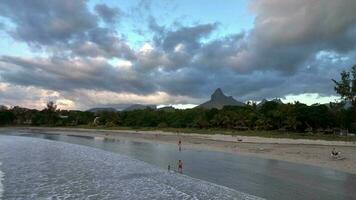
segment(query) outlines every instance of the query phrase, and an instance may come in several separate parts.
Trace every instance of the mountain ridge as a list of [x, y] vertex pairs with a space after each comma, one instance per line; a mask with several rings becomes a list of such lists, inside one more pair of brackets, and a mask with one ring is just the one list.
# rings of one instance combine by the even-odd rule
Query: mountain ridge
[[157, 109], [157, 105], [152, 105], [154, 104], [150, 105], [136, 104], [133, 104], [129, 106], [126, 108], [122, 110], [125, 111], [129, 111], [138, 110], [151, 109], [155, 110]]

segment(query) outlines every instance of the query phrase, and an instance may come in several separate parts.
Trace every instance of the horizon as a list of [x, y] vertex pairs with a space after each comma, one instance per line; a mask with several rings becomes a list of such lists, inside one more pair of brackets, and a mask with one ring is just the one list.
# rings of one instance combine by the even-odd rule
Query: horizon
[[332, 79], [339, 80], [341, 71], [350, 69], [356, 59], [356, 14], [353, 9], [356, 5], [356, 1], [351, 0], [303, 1], [288, 0], [282, 1], [257, 0], [227, 1], [223, 3], [196, 1], [139, 0], [129, 1], [94, 0], [86, 1], [22, 1], [6, 1], [0, 4], [0, 35], [3, 39], [0, 43], [0, 105], [42, 109], [49, 100], [55, 102], [60, 109], [79, 110], [123, 104], [154, 104], [160, 106], [171, 106], [181, 108], [188, 108], [205, 102], [216, 88], [221, 88], [225, 94], [243, 102], [279, 98], [285, 103], [292, 103], [296, 101], [310, 105], [317, 103], [322, 104], [341, 100], [334, 90]]
[[[206, 102], [202, 102], [199, 104], [165, 104], [167, 105], [162, 104], [158, 105], [154, 104], [138, 104], [134, 103], [130, 104], [123, 104], [105, 105], [97, 107], [93, 107], [86, 109], [68, 109], [69, 110], [73, 110], [88, 111], [92, 109], [101, 109], [110, 108], [114, 109], [118, 111], [122, 111], [130, 107], [131, 106], [137, 105], [148, 106], [155, 106], [157, 110], [166, 107], [172, 107], [176, 109], [191, 109], [196, 107]], [[326, 101], [322, 102], [312, 103], [307, 103], [296, 100], [292, 101], [286, 101], [286, 99], [275, 98], [267, 99], [264, 98], [259, 101], [246, 101], [241, 103], [248, 104], [249, 102], [254, 103], [257, 105], [263, 101], [263, 100], [270, 101], [277, 100], [281, 100], [283, 104], [295, 104], [296, 102], [305, 104], [309, 106], [317, 104], [319, 105], [331, 103], [338, 103], [342, 101], [342, 99], [341, 98], [335, 99], [335, 101], [334, 102], [328, 101], [328, 98], [323, 99]], [[235, 99], [236, 100], [233, 96], [226, 95], [223, 90], [220, 89], [222, 88], [217, 88], [214, 92], [215, 93], [218, 89], [227, 97], [231, 97]], [[40, 110], [45, 109], [47, 105], [46, 105], [42, 108], [32, 108], [24, 107], [22, 108]], [[0, 104], [0, 106], [5, 106], [9, 109], [18, 105], [9, 106]], [[62, 109], [62, 110], [66, 110], [67, 109]]]

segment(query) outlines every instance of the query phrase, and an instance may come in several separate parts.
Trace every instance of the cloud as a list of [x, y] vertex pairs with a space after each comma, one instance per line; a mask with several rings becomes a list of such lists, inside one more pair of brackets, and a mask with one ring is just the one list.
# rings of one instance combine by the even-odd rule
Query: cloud
[[86, 1], [82, 0], [75, 1], [69, 0], [58, 1], [52, 0], [44, 2], [40, 0], [29, 1], [21, 0], [15, 0], [11, 1], [3, 1], [0, 5], [0, 15], [9, 19], [15, 25], [15, 29], [10, 32], [12, 36], [20, 40], [36, 45], [43, 45], [65, 43], [72, 39], [79, 37], [86, 31], [96, 26], [97, 24], [97, 18], [87, 9]]
[[299, 1], [291, 0], [280, 1], [274, 0], [253, 0], [250, 5], [252, 10], [256, 15], [254, 26], [246, 40], [246, 49], [240, 52], [236, 58], [236, 65], [241, 65], [246, 69], [274, 69], [282, 71], [286, 73], [291, 73], [320, 51], [324, 50], [340, 52], [348, 52], [354, 49], [356, 44], [356, 13], [353, 11], [356, 6], [356, 2], [352, 0], [343, 0], [339, 1], [327, 0], [303, 0]]
[[109, 7], [105, 4], [97, 4], [94, 9], [102, 19], [103, 21], [107, 23], [112, 24], [116, 23], [118, 19], [124, 13], [118, 8], [113, 8]]
[[[132, 58], [133, 54], [131, 49], [125, 40], [121, 38], [115, 30], [111, 28], [107, 28], [99, 26], [99, 19], [94, 13], [90, 12], [87, 5], [87, 1], [83, 0], [74, 1], [70, 0], [56, 1], [58, 0], [42, 1], [38, 0], [32, 1], [15, 0], [13, 1], [6, 1], [0, 4], [0, 15], [10, 20], [13, 24], [14, 28], [8, 31], [14, 39], [25, 42], [35, 49], [43, 49], [46, 53], [58, 55], [63, 55], [99, 57], [113, 57]], [[122, 13], [118, 8], [111, 8], [103, 4], [97, 4], [94, 9], [105, 22], [113, 24]]]
[[87, 32], [86, 37], [79, 39], [71, 44], [68, 48], [71, 49], [73, 55], [85, 56], [94, 57], [105, 57], [110, 58], [114, 57], [134, 59], [135, 53], [127, 43], [126, 41], [122, 39], [117, 35], [116, 31], [108, 28], [96, 27]]
[[0, 105], [13, 106], [20, 105], [29, 108], [44, 109], [48, 101], [52, 101], [56, 103], [60, 109], [77, 109], [86, 110], [93, 107], [99, 107], [101, 106], [106, 107], [111, 106], [119, 109], [123, 109], [129, 106], [133, 102], [141, 104], [166, 104], [180, 102], [184, 102], [184, 103], [197, 101], [190, 97], [177, 95], [177, 96], [170, 95], [164, 92], [157, 92], [147, 95], [138, 95], [134, 93], [126, 92], [117, 92], [82, 89], [77, 89], [74, 91], [63, 91], [59, 92], [55, 90], [45, 89], [32, 86], [18, 86], [11, 84], [0, 82]]
[[212, 23], [214, 24], [203, 24], [190, 27], [182, 27], [176, 30], [171, 31], [167, 31], [167, 32], [157, 36], [155, 39], [156, 45], [162, 47], [163, 50], [168, 51], [173, 51], [177, 46], [178, 45], [183, 45], [190, 51], [196, 50], [197, 49], [201, 47], [201, 39], [208, 37], [217, 27], [217, 23]]
[[53, 101], [57, 104], [60, 109], [74, 109], [79, 106], [72, 101], [64, 97], [58, 92], [39, 88], [31, 86], [18, 86], [2, 82], [0, 82], [0, 104], [5, 105], [10, 107], [12, 106], [16, 106], [20, 105], [24, 107], [30, 108], [41, 109], [45, 108], [48, 101]]
[[155, 91], [155, 85], [149, 83], [137, 73], [133, 71], [129, 72], [112, 66], [103, 58], [64, 58], [60, 57], [42, 58], [29, 58], [11, 57], [5, 56], [0, 59], [0, 77], [7, 82], [25, 86], [29, 85], [61, 91], [72, 91], [76, 89], [87, 89], [106, 90], [119, 92], [126, 91], [143, 94], [151, 93]]
[[82, 102], [75, 107], [136, 102], [141, 103], [174, 104], [185, 103], [198, 103], [209, 97], [214, 88], [221, 87], [228, 95], [233, 95], [240, 100], [259, 100], [263, 98], [283, 97], [309, 93], [327, 96], [334, 95], [332, 77], [337, 79], [340, 71], [354, 64], [356, 57], [356, 14], [354, 10], [356, 2], [352, 0], [283, 0], [251, 0], [250, 8], [256, 17], [252, 29], [220, 37], [213, 37], [214, 31], [219, 31], [220, 22], [188, 25], [177, 24], [171, 25], [158, 23], [150, 13], [151, 1], [141, 1], [138, 5], [141, 13], [147, 21], [147, 26], [153, 35], [140, 47], [133, 47], [125, 39], [124, 33], [118, 28], [108, 25], [117, 22], [122, 14], [121, 8], [113, 8], [103, 4], [97, 4], [91, 12], [86, 1], [34, 1], [30, 2], [17, 0], [0, 3], [0, 15], [10, 20], [13, 25], [8, 28], [8, 33], [15, 39], [44, 49], [46, 56], [38, 57], [10, 56], [0, 55], [0, 81], [15, 87], [32, 87], [60, 93], [61, 102]]

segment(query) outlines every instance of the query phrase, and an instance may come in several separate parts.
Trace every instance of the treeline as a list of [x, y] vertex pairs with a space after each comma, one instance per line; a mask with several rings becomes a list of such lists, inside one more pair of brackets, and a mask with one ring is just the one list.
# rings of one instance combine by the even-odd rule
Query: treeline
[[213, 128], [237, 130], [274, 130], [298, 132], [318, 132], [331, 133], [336, 129], [347, 129], [352, 132], [356, 132], [356, 113], [353, 107], [346, 108], [343, 103], [331, 103], [327, 105], [316, 104], [311, 106], [297, 102], [293, 104], [281, 104], [271, 101], [259, 106], [252, 104], [243, 107], [235, 106], [225, 106], [222, 110], [197, 108], [184, 110], [172, 109], [167, 110], [163, 109], [154, 110], [150, 109], [129, 111], [113, 112], [98, 112], [58, 110], [54, 104], [50, 102], [45, 109], [40, 111], [18, 107], [7, 109], [2, 108], [0, 111], [0, 125], [20, 125], [43, 126], [72, 126], [85, 125], [103, 127], [151, 127], [164, 128], [168, 127], [175, 128], [187, 128], [208, 129]]

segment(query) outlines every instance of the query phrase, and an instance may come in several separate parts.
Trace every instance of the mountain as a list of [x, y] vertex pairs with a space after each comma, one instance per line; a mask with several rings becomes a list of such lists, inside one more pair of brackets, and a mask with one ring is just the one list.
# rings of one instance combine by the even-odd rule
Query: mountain
[[97, 113], [100, 112], [116, 112], [118, 111], [114, 108], [110, 107], [105, 107], [101, 108], [92, 108], [86, 111]]
[[224, 95], [224, 94], [220, 88], [219, 88], [215, 90], [215, 92], [211, 95], [211, 99], [208, 101], [198, 106], [198, 107], [203, 108], [209, 109], [213, 108], [222, 109], [223, 107], [228, 105], [233, 106], [245, 106], [245, 104], [236, 100], [231, 96], [228, 96]]
[[157, 106], [155, 105], [146, 105], [138, 104], [134, 104], [124, 109], [123, 111], [129, 111], [138, 110], [151, 109], [156, 110], [157, 108]]
[[256, 105], [259, 107], [263, 105], [268, 102], [274, 102], [279, 104], [283, 104], [284, 103], [280, 100], [282, 99], [276, 98], [274, 99], [269, 101], [269, 100], [264, 99], [258, 104]]

